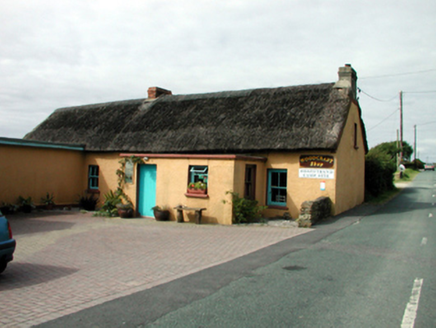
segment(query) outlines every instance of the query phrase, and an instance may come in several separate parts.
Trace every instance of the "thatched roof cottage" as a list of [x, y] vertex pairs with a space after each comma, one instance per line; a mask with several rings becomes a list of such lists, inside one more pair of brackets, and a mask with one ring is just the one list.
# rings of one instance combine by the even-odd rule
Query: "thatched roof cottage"
[[[364, 202], [364, 158], [367, 148], [365, 130], [356, 96], [356, 73], [350, 65], [339, 68], [339, 80], [334, 83], [185, 95], [172, 95], [171, 91], [155, 87], [148, 90], [148, 98], [64, 108], [58, 109], [26, 136], [23, 140], [55, 144], [83, 146], [83, 179], [76, 188], [102, 195], [116, 188], [116, 172], [120, 158], [134, 156], [142, 159], [142, 163], [128, 167], [125, 190], [133, 202], [139, 215], [151, 216], [151, 207], [158, 205], [172, 208], [178, 205], [207, 208], [202, 219], [206, 222], [232, 224], [232, 206], [221, 201], [230, 197], [226, 192], [233, 191], [244, 197], [251, 198], [268, 207], [263, 215], [274, 216], [288, 213], [294, 218], [298, 217], [301, 203], [322, 196], [329, 196], [333, 204], [332, 214], [337, 214]], [[186, 186], [201, 182], [205, 189], [204, 193], [193, 193]]]

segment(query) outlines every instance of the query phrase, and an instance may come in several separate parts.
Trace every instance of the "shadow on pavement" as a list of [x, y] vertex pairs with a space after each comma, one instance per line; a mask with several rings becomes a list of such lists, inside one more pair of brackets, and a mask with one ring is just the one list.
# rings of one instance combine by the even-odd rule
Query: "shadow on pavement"
[[36, 285], [61, 278], [72, 274], [78, 271], [79, 269], [46, 265], [42, 265], [30, 263], [11, 262], [6, 269], [0, 276], [0, 292], [10, 290]]
[[[41, 212], [43, 213], [19, 214], [8, 215], [7, 218], [9, 221], [14, 235], [20, 235], [34, 233], [47, 232], [52, 231], [69, 229], [75, 225], [75, 223], [70, 221], [63, 221], [54, 219], [53, 217], [60, 217], [59, 220], [63, 216], [70, 216], [78, 213], [52, 212]], [[50, 220], [46, 220], [43, 218], [50, 218]]]

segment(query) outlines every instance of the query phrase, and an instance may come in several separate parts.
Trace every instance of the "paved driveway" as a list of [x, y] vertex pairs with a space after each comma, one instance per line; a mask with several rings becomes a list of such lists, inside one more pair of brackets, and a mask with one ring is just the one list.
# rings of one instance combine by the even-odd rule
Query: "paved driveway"
[[17, 246], [14, 260], [0, 277], [0, 327], [27, 327], [66, 315], [107, 301], [134, 293], [236, 258], [310, 230], [308, 229], [262, 226], [237, 226], [197, 225], [189, 223], [159, 222], [149, 219], [128, 219], [92, 217], [89, 213], [85, 214], [65, 211], [53, 211], [9, 216]]

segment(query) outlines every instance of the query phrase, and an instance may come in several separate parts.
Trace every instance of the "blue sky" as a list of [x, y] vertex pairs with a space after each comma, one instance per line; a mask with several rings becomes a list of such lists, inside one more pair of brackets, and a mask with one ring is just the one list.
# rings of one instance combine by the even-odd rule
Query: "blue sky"
[[62, 107], [145, 97], [149, 86], [158, 86], [172, 90], [173, 94], [183, 94], [332, 82], [336, 81], [338, 68], [349, 62], [358, 73], [359, 101], [362, 109], [370, 147], [383, 142], [396, 140], [399, 127], [399, 92], [403, 90], [404, 140], [414, 145], [414, 125], [417, 125], [417, 153], [422, 160], [436, 162], [436, 6], [435, 0], [385, 1], [257, 0], [202, 1], [198, 0], [87, 1], [77, 0], [47, 1], [0, 0], [0, 41], [0, 137], [22, 138], [56, 109]]

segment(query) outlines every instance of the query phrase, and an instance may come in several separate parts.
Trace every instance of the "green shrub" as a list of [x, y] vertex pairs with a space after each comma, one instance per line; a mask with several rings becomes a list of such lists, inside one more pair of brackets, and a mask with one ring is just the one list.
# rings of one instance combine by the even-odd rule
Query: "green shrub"
[[118, 189], [114, 192], [111, 190], [107, 193], [104, 196], [105, 199], [103, 204], [101, 208], [98, 212], [98, 215], [110, 217], [113, 217], [118, 215], [117, 206], [118, 204], [122, 204], [122, 197], [120, 189]]
[[79, 197], [79, 207], [87, 211], [95, 211], [96, 205], [98, 201], [98, 198], [95, 198], [94, 195], [84, 195]]
[[[233, 219], [233, 223], [239, 224], [240, 223], [245, 223], [254, 222], [258, 221], [261, 217], [261, 212], [267, 208], [267, 206], [259, 206], [257, 200], [251, 200], [239, 197], [239, 194], [234, 192], [229, 191], [225, 193], [232, 195]], [[222, 201], [225, 203], [227, 201]]]
[[394, 190], [395, 188], [393, 181], [396, 168], [395, 163], [389, 158], [382, 153], [370, 153], [366, 156], [365, 165], [365, 183], [366, 193], [373, 197], [377, 197], [387, 191]]

